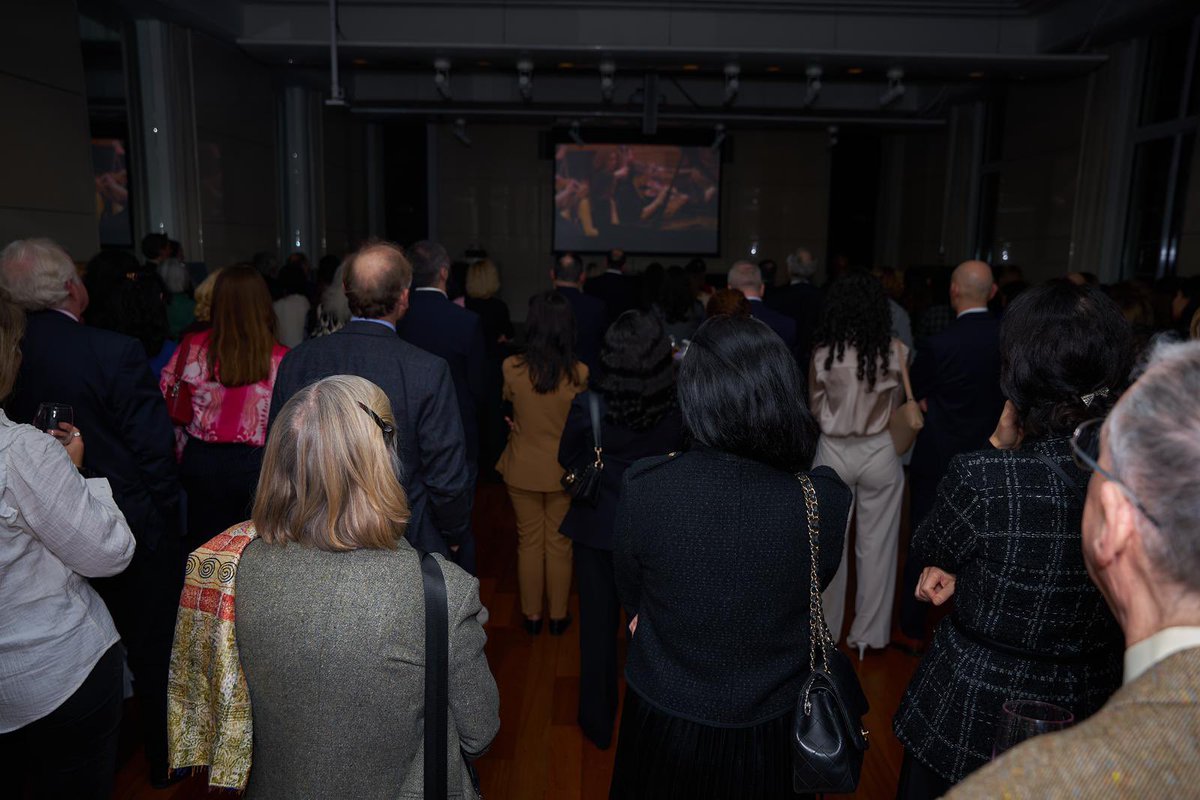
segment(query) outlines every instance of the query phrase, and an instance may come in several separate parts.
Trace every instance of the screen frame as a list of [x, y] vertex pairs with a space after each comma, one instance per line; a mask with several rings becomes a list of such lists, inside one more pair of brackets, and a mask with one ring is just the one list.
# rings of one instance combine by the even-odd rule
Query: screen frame
[[[706, 131], [686, 130], [665, 131], [654, 135], [645, 135], [633, 130], [580, 128], [576, 132], [586, 145], [650, 145], [688, 147], [712, 147], [714, 135]], [[662, 251], [622, 250], [626, 255], [640, 258], [703, 257], [720, 257], [724, 243], [724, 209], [723, 202], [726, 165], [731, 161], [728, 136], [718, 149], [721, 168], [718, 175], [718, 211], [715, 249], [680, 253]], [[550, 217], [550, 253], [556, 256], [568, 251], [576, 255], [605, 255], [612, 249], [559, 251], [555, 246], [555, 234], [558, 216], [553, 199], [557, 149], [560, 144], [579, 145], [572, 137], [570, 128], [557, 127], [552, 129], [546, 140], [547, 159], [549, 163], [549, 184], [551, 188]]]

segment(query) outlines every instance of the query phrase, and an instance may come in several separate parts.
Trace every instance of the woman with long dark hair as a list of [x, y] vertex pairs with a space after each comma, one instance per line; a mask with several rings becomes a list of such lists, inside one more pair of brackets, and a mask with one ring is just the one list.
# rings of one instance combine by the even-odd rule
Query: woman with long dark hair
[[186, 438], [181, 456], [180, 477], [188, 496], [189, 551], [232, 525], [247, 519], [257, 483], [266, 436], [270, 402], [278, 367], [288, 349], [277, 342], [271, 295], [264, 277], [250, 264], [240, 264], [221, 270], [213, 290], [211, 329], [186, 336], [161, 374], [160, 389], [169, 397], [180, 380], [191, 389], [193, 417], [183, 428]]
[[164, 285], [157, 273], [146, 269], [130, 254], [120, 251], [102, 251], [89, 261], [84, 281], [91, 300], [85, 315], [88, 324], [127, 335], [140, 340], [153, 372], [157, 377], [175, 349], [175, 343], [171, 339]]
[[610, 746], [618, 703], [617, 640], [620, 623], [620, 606], [613, 573], [614, 521], [622, 479], [627, 469], [637, 460], [678, 450], [682, 447], [682, 420], [677, 406], [672, 346], [656, 314], [629, 310], [618, 317], [605, 334], [600, 353], [600, 369], [591, 381], [590, 390], [577, 396], [571, 406], [559, 450], [559, 463], [570, 466], [592, 456], [594, 443], [590, 406], [595, 401], [600, 415], [603, 468], [599, 493], [595, 505], [574, 501], [560, 529], [572, 541], [580, 609], [580, 683], [578, 721], [586, 736], [602, 750]]
[[[857, 587], [854, 618], [846, 641], [862, 655], [867, 648], [883, 648], [889, 643], [904, 475], [889, 429], [890, 414], [904, 399], [902, 370], [908, 359], [908, 348], [892, 335], [892, 319], [887, 299], [880, 282], [864, 271], [855, 270], [836, 280], [827, 291], [810, 370], [810, 394], [812, 409], [822, 432], [815, 463], [832, 467], [852, 489], [855, 494]], [[845, 606], [847, 562], [844, 556], [839, 571], [824, 594], [824, 613], [835, 641], [840, 638]]]
[[[620, 600], [636, 621], [626, 663], [626, 690], [610, 797], [622, 799], [665, 798], [762, 800], [794, 797], [789, 735], [801, 687], [809, 675], [810, 593], [808, 578], [815, 565], [822, 585], [836, 572], [850, 499], [846, 487], [830, 469], [809, 470], [819, 434], [803, 400], [803, 380], [793, 355], [767, 325], [751, 317], [712, 317], [699, 328], [679, 366], [678, 403], [692, 446], [687, 452], [640, 460], [626, 471], [615, 519], [614, 570]], [[818, 565], [812, 564], [805, 485], [797, 473], [806, 473], [816, 493]]]
[[526, 631], [536, 636], [542, 628], [543, 592], [549, 598], [550, 634], [561, 635], [570, 624], [568, 604], [571, 575], [571, 542], [558, 531], [571, 503], [560, 482], [563, 472], [557, 458], [559, 443], [573, 398], [587, 386], [588, 368], [576, 358], [574, 317], [568, 300], [553, 290], [531, 297], [526, 322], [526, 338], [523, 351], [503, 361], [503, 399], [513, 404], [508, 443], [496, 466], [507, 486], [516, 516], [518, 535], [518, 578]]
[[990, 759], [1004, 703], [1011, 699], [1044, 701], [1069, 709], [1079, 722], [1100, 708], [1122, 682], [1123, 635], [1088, 573], [1079, 541], [1089, 475], [1075, 465], [1070, 439], [1079, 426], [1104, 418], [1127, 384], [1132, 358], [1132, 331], [1117, 305], [1098, 288], [1059, 281], [1025, 291], [1007, 308], [1000, 331], [1001, 389], [1007, 400], [991, 449], [954, 456], [939, 486], [936, 504], [913, 535], [912, 553], [926, 568], [919, 585], [917, 598], [939, 605], [955, 594], [955, 609], [937, 626], [931, 646], [908, 686], [894, 721], [894, 731], [905, 748], [898, 797], [910, 800], [938, 797]]

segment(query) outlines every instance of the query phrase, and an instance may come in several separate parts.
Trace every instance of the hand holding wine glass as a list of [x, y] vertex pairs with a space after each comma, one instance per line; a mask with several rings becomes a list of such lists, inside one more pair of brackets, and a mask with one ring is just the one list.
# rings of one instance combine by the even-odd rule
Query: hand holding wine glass
[[39, 405], [33, 423], [35, 427], [53, 436], [62, 443], [76, 467], [81, 467], [83, 459], [84, 446], [81, 432], [74, 425], [73, 408], [68, 404], [46, 402]]

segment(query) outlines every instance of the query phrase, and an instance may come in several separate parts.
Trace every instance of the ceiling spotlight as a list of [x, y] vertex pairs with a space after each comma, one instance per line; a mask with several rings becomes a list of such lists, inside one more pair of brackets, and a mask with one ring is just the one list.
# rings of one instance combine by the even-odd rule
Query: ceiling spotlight
[[821, 78], [823, 74], [822, 66], [812, 65], [806, 69], [807, 86], [804, 98], [801, 107], [806, 108], [815, 102], [821, 91], [822, 87]]
[[887, 106], [904, 96], [906, 89], [902, 82], [904, 74], [902, 69], [893, 67], [887, 71], [888, 87], [880, 96], [879, 103], [881, 107]]
[[735, 63], [732, 62], [725, 65], [724, 69], [725, 79], [725, 105], [732, 104], [737, 97], [740, 87], [740, 67]]
[[580, 146], [584, 146], [585, 142], [581, 134], [581, 126], [580, 121], [576, 120], [571, 123], [569, 130], [569, 136], [576, 145]]
[[713, 150], [720, 150], [721, 147], [726, 138], [726, 128], [724, 124], [719, 123], [714, 126], [714, 139], [710, 147]]
[[523, 99], [526, 101], [532, 100], [533, 82], [533, 62], [528, 59], [522, 59], [517, 63], [518, 79], [517, 83], [519, 91]]
[[836, 125], [831, 125], [827, 127], [828, 141], [828, 146], [831, 148], [837, 146], [838, 142], [839, 127]]
[[466, 129], [466, 122], [464, 118], [460, 117], [453, 122], [452, 132], [456, 139], [462, 144], [467, 147], [472, 146], [472, 141], [468, 135]]
[[437, 58], [434, 63], [434, 67], [435, 71], [434, 80], [435, 87], [442, 98], [447, 100], [451, 99], [450, 80], [450, 71], [451, 65], [449, 60], [444, 58]]
[[601, 94], [603, 102], [611, 102], [613, 98], [615, 87], [615, 65], [613, 61], [605, 59], [599, 65]]

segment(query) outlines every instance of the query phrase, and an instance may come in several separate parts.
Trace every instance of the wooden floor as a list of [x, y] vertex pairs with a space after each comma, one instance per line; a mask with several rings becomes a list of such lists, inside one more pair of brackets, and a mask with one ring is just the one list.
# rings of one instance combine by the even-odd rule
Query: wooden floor
[[[579, 681], [578, 627], [573, 625], [566, 635], [531, 637], [521, 629], [516, 572], [516, 533], [511, 509], [502, 485], [481, 484], [475, 508], [475, 529], [478, 541], [482, 601], [489, 610], [487, 655], [501, 693], [501, 729], [488, 754], [478, 763], [484, 797], [488, 800], [593, 800], [607, 797], [615, 746], [602, 752], [585, 739], [575, 723]], [[870, 744], [857, 797], [872, 800], [891, 800], [895, 795], [902, 751], [891, 731], [891, 720], [918, 660], [894, 650], [870, 651], [857, 669], [872, 706], [867, 722]], [[113, 795], [114, 800], [196, 800], [227, 795], [208, 794], [200, 778], [191, 778], [164, 790], [154, 790], [147, 781], [145, 760], [130, 731], [124, 740], [122, 764]], [[572, 595], [572, 612], [578, 620], [577, 596]], [[846, 596], [854, 597], [853, 576]], [[136, 720], [128, 720], [126, 729], [136, 725]]]

